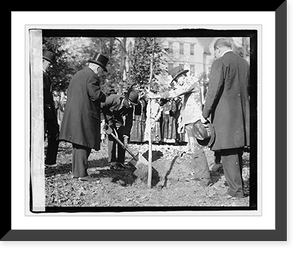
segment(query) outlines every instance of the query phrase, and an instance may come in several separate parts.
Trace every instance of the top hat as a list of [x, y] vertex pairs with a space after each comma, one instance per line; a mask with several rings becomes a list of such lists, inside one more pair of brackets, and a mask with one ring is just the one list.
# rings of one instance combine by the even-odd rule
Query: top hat
[[169, 71], [169, 72], [173, 79], [172, 79], [171, 83], [180, 76], [185, 74], [190, 70], [185, 70], [180, 66], [176, 66], [178, 67], [175, 67]]
[[214, 127], [210, 122], [203, 124], [200, 119], [193, 124], [193, 133], [199, 144], [203, 146], [207, 146], [210, 147], [213, 143], [215, 140], [215, 131]]
[[107, 72], [106, 66], [109, 60], [108, 58], [103, 55], [99, 53], [96, 53], [92, 59], [88, 60], [88, 62], [94, 63], [100, 65], [104, 70], [105, 71]]
[[127, 97], [130, 102], [135, 105], [138, 105], [138, 102], [139, 96], [137, 92], [133, 90], [130, 90], [128, 93], [128, 97]]
[[43, 50], [43, 59], [47, 60], [48, 61], [52, 64], [55, 65], [55, 53], [51, 51], [47, 50]]

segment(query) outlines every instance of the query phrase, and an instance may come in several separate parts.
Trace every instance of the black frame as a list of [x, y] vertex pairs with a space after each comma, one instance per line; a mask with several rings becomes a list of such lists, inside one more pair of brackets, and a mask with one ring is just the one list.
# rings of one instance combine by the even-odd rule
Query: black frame
[[[276, 105], [275, 109], [276, 113], [276, 143], [275, 160], [276, 166], [275, 170], [276, 178], [275, 182], [276, 186], [275, 195], [276, 197], [275, 230], [11, 230], [11, 195], [5, 195], [3, 203], [7, 209], [2, 210], [2, 218], [7, 218], [2, 223], [0, 236], [2, 241], [100, 241], [198, 241], [287, 241], [287, 125], [286, 127], [287, 119], [287, 1], [283, 1], [275, 10], [268, 10], [275, 11], [276, 41]], [[10, 180], [12, 179], [9, 171], [2, 171], [6, 178]], [[11, 189], [3, 186], [1, 188], [4, 194]], [[11, 188], [11, 180], [9, 183]]]

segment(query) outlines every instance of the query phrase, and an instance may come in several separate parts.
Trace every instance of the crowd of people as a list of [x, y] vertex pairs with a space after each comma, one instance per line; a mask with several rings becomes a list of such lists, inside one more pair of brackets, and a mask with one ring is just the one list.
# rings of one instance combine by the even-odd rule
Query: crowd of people
[[248, 93], [249, 85], [249, 66], [247, 62], [232, 51], [231, 41], [225, 38], [220, 38], [215, 42], [214, 47], [216, 58], [211, 68], [208, 88], [206, 96], [199, 81], [188, 75], [188, 71], [179, 66], [173, 68], [169, 73], [172, 78], [169, 90], [158, 93], [147, 91], [143, 93], [133, 87], [121, 95], [112, 90], [105, 95], [100, 88], [100, 73], [107, 72], [108, 58], [101, 54], [97, 53], [88, 62], [88, 66], [77, 72], [70, 81], [67, 93], [55, 94], [54, 101], [49, 76], [47, 70], [50, 64], [55, 65], [55, 54], [48, 50], [43, 51], [44, 112], [45, 126], [48, 142], [45, 163], [46, 167], [56, 167], [56, 157], [60, 140], [70, 142], [73, 148], [72, 167], [73, 178], [83, 181], [95, 181], [87, 172], [87, 164], [91, 149], [99, 150], [102, 142], [107, 140], [108, 150], [108, 160], [111, 170], [124, 170], [125, 150], [116, 140], [115, 136], [126, 146], [131, 142], [141, 143], [150, 140], [157, 144], [170, 143], [176, 144], [186, 142], [193, 157], [195, 173], [191, 180], [197, 181], [203, 186], [208, 186], [212, 183], [204, 147], [208, 147], [216, 153], [216, 165], [222, 165], [228, 186], [227, 196], [240, 198], [244, 197], [243, 182], [241, 174], [243, 149], [250, 146], [250, 110], [249, 106], [250, 98]]
[[[140, 97], [137, 105], [133, 105], [132, 124], [130, 135], [130, 143], [136, 143], [138, 144], [148, 142], [149, 138], [149, 133], [151, 130], [151, 139], [152, 143], [157, 144], [174, 144], [174, 145], [186, 143], [186, 139], [184, 130], [180, 129], [180, 112], [182, 105], [182, 99], [156, 99], [150, 100], [146, 98], [142, 98]], [[101, 131], [102, 135], [101, 139], [104, 143], [107, 137], [104, 131]], [[102, 119], [101, 126], [105, 126], [105, 119]]]

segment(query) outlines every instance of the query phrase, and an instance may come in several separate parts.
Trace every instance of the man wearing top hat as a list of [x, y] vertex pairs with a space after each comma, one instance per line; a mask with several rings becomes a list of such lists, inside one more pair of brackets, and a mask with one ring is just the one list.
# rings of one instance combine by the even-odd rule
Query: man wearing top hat
[[188, 143], [191, 150], [193, 161], [194, 176], [188, 180], [194, 180], [199, 182], [203, 186], [207, 186], [211, 184], [211, 178], [208, 165], [207, 159], [203, 150], [203, 146], [198, 143], [195, 137], [193, 130], [193, 124], [202, 118], [202, 104], [200, 88], [200, 84], [190, 77], [189, 79], [186, 74], [190, 70], [184, 70], [181, 66], [177, 66], [170, 70], [170, 75], [172, 76], [172, 80], [170, 85], [175, 87], [175, 89], [161, 93], [160, 95], [149, 94], [149, 98], [175, 98], [183, 95], [183, 103], [181, 111], [182, 123], [181, 123], [184, 127], [188, 137]]
[[[134, 89], [129, 89], [129, 91], [123, 96], [116, 94], [112, 94], [107, 97], [105, 102], [103, 106], [103, 110], [104, 118], [106, 123], [114, 132], [120, 141], [127, 147], [129, 141], [133, 120], [133, 106], [138, 104], [139, 95]], [[113, 137], [108, 136], [108, 160], [111, 169], [116, 170], [120, 170], [124, 168], [125, 152], [124, 148], [115, 141]]]
[[45, 167], [57, 167], [56, 161], [59, 142], [58, 138], [59, 136], [59, 126], [57, 122], [57, 118], [52, 92], [52, 87], [51, 82], [48, 71], [51, 65], [55, 66], [55, 53], [51, 51], [47, 50], [43, 50], [43, 65], [42, 63], [43, 71], [43, 88], [44, 110], [44, 118], [45, 132], [47, 132], [47, 136], [48, 144], [45, 161]]
[[73, 147], [72, 167], [73, 177], [83, 181], [93, 181], [94, 179], [87, 174], [87, 163], [91, 150], [91, 149], [100, 150], [100, 102], [105, 102], [105, 94], [100, 89], [100, 73], [104, 71], [107, 72], [106, 66], [109, 60], [108, 58], [101, 54], [96, 53], [93, 58], [88, 61], [89, 62], [88, 66], [77, 72], [73, 77], [70, 82], [67, 93], [67, 100], [61, 126], [60, 140], [63, 140], [72, 143]]

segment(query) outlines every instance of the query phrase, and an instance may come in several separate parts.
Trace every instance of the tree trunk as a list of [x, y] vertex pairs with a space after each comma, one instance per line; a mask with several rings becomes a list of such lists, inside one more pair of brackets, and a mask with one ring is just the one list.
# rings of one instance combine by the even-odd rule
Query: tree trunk
[[121, 57], [120, 66], [120, 72], [119, 77], [122, 81], [126, 80], [126, 67], [125, 69], [126, 57], [127, 53], [126, 50], [126, 46], [127, 38], [125, 37], [122, 38], [124, 39], [117, 39], [120, 43], [120, 59]]

